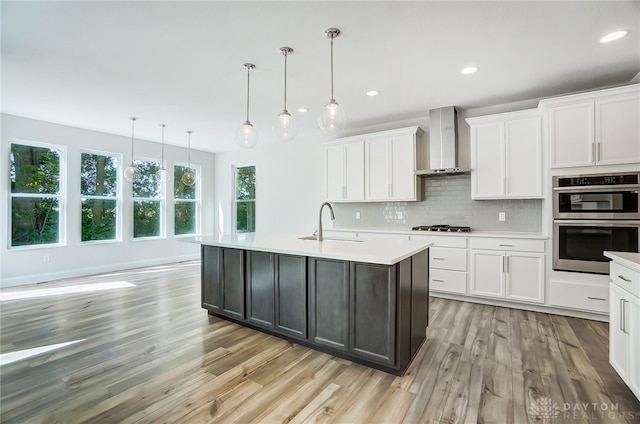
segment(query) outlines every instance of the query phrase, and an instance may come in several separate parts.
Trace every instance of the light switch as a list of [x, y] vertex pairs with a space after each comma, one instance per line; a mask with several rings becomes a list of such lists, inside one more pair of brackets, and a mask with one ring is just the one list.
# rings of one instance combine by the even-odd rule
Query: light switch
[[506, 219], [506, 213], [504, 212], [499, 212], [499, 218], [498, 216], [499, 221], [505, 221]]
[[355, 215], [355, 219], [359, 220], [361, 216], [360, 213], [361, 212], [356, 212]]

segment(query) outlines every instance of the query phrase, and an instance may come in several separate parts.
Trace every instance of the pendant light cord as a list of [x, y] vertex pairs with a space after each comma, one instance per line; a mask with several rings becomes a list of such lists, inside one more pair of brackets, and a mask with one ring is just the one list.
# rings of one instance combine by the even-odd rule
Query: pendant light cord
[[249, 103], [250, 95], [249, 97], [250, 87], [250, 82], [249, 84], [250, 78], [250, 73], [251, 67], [247, 66], [247, 106], [246, 119], [246, 123], [249, 123]]
[[335, 103], [334, 94], [334, 77], [333, 70], [334, 64], [333, 51], [334, 35], [332, 35], [331, 38], [331, 101]]
[[161, 160], [161, 169], [164, 169], [164, 133], [166, 125], [167, 124], [160, 124], [160, 125], [162, 128], [162, 141]]
[[287, 99], [287, 60], [288, 54], [286, 50], [283, 52], [284, 56], [285, 67], [284, 72], [284, 109], [285, 113], [287, 111], [287, 107], [286, 103]]
[[132, 121], [131, 144], [131, 162], [133, 165], [134, 161], [134, 128], [136, 117], [132, 117], [128, 118]]
[[191, 170], [190, 161], [190, 139], [192, 131], [187, 131], [188, 133], [188, 165], [189, 171]]

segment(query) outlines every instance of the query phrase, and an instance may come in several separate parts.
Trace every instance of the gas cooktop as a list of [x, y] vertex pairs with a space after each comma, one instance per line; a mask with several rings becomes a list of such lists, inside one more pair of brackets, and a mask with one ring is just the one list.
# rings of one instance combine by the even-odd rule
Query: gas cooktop
[[465, 226], [461, 226], [439, 225], [432, 225], [428, 226], [417, 226], [412, 228], [412, 230], [417, 231], [425, 231], [446, 232], [470, 232], [472, 228]]

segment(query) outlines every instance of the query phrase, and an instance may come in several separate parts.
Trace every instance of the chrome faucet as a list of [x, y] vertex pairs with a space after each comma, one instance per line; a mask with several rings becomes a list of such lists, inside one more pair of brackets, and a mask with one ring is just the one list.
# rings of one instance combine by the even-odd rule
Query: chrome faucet
[[317, 240], [320, 242], [324, 241], [323, 240], [323, 236], [322, 217], [322, 213], [324, 206], [328, 206], [331, 214], [331, 219], [335, 221], [335, 218], [334, 211], [332, 206], [329, 202], [325, 202], [321, 204], [319, 214], [319, 223], [318, 227]]

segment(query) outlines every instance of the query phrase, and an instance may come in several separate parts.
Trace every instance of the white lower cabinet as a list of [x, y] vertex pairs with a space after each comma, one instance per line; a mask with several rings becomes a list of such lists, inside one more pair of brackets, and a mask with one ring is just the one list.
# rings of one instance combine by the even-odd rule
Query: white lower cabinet
[[[471, 254], [471, 295], [531, 303], [544, 303], [544, 241], [538, 240], [472, 239]], [[519, 244], [529, 246], [532, 251], [502, 250], [517, 248]], [[481, 247], [485, 249], [477, 249], [473, 247]], [[496, 250], [488, 250], [492, 247]]]
[[[629, 288], [619, 283], [619, 271], [614, 260], [611, 266], [610, 300], [609, 339], [609, 359], [610, 363], [636, 396], [640, 399], [640, 298], [633, 293]], [[623, 278], [624, 283], [633, 282], [633, 275], [638, 283], [638, 271], [627, 269], [623, 272], [631, 278]], [[633, 285], [634, 288], [639, 289], [638, 285]]]

